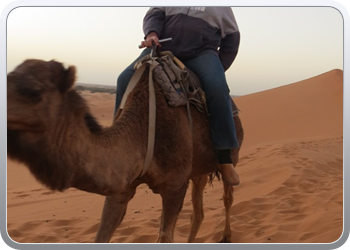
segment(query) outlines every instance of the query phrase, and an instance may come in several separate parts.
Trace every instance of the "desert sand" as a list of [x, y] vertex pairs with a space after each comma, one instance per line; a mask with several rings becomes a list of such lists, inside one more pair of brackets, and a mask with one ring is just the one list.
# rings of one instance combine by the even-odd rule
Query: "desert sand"
[[[240, 115], [245, 131], [245, 139], [243, 144], [237, 169], [241, 179], [241, 185], [235, 189], [234, 202], [231, 211], [232, 243], [330, 243], [339, 239], [343, 231], [343, 72], [339, 70], [332, 70], [321, 75], [299, 82], [273, 89], [235, 98], [236, 103], [240, 110]], [[26, 243], [54, 243], [93, 242], [98, 226], [104, 200], [102, 196], [68, 188], [64, 193], [52, 192], [36, 181], [24, 165], [7, 159], [7, 218], [8, 234], [15, 242]], [[159, 195], [154, 194], [144, 185], [140, 185], [136, 194], [129, 204], [124, 220], [115, 232], [111, 242], [120, 243], [152, 243], [157, 240], [158, 228], [161, 211], [161, 201]], [[215, 243], [219, 241], [224, 225], [224, 208], [222, 198], [222, 184], [216, 179], [212, 186], [207, 185], [204, 196], [204, 209], [205, 217], [196, 239], [197, 243]], [[115, 95], [104, 93], [92, 93], [85, 91], [81, 94], [86, 98], [94, 114], [101, 124], [107, 126], [111, 124], [114, 105]], [[175, 230], [175, 243], [185, 243], [189, 232], [189, 223], [192, 210], [190, 192], [188, 192]]]

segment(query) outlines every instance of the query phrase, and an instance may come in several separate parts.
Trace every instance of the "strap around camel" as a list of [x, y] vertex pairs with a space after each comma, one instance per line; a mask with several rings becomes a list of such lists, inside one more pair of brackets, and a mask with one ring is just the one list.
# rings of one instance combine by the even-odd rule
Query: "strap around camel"
[[148, 137], [148, 141], [147, 150], [142, 171], [140, 177], [146, 173], [150, 166], [152, 161], [154, 149], [155, 136], [156, 116], [156, 100], [153, 79], [153, 70], [159, 63], [154, 60], [149, 60], [142, 63], [138, 68], [131, 79], [121, 102], [120, 109], [123, 109], [128, 96], [140, 80], [148, 65], [149, 67], [149, 114]]

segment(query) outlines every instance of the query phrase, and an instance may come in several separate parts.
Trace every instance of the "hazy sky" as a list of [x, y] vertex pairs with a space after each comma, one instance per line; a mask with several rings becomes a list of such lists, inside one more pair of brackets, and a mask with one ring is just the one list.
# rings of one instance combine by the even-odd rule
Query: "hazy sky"
[[[116, 79], [122, 70], [132, 62], [141, 51], [137, 48], [144, 36], [142, 30], [142, 20], [148, 8], [142, 7], [21, 7], [15, 9], [9, 14], [7, 25], [7, 58], [8, 72], [27, 58], [35, 58], [47, 60], [55, 59], [69, 65], [76, 65], [78, 72], [78, 82], [108, 85], [115, 85]], [[232, 95], [242, 95], [273, 88], [306, 79], [333, 69], [343, 69], [343, 20], [340, 12], [333, 7], [232, 7], [233, 11], [237, 20], [241, 34], [241, 41], [239, 53], [235, 61], [226, 74]]]

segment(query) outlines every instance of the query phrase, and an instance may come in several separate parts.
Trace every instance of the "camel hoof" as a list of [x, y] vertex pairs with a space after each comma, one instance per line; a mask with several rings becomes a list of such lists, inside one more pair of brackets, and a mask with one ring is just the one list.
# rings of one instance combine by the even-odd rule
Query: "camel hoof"
[[230, 238], [229, 238], [225, 236], [223, 236], [223, 238], [218, 242], [221, 243], [231, 243], [231, 242]]

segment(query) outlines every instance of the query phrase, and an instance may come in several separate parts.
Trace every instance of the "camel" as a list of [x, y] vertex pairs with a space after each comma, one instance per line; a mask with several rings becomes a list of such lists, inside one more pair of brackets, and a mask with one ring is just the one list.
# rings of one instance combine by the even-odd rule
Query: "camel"
[[[160, 194], [162, 201], [162, 210], [157, 243], [174, 243], [174, 231], [176, 222], [183, 205], [184, 197], [190, 181], [192, 180], [192, 193], [193, 211], [188, 242], [193, 242], [203, 219], [203, 191], [210, 173], [215, 173], [217, 161], [214, 151], [212, 150], [206, 116], [192, 108], [193, 130], [192, 134], [185, 107], [169, 108], [158, 86], [155, 86], [157, 110], [156, 133], [153, 160], [147, 172], [140, 177], [147, 148], [148, 104], [148, 72], [145, 72], [140, 81], [130, 94], [120, 115], [115, 117], [111, 126], [103, 128], [93, 116], [86, 102], [75, 89], [76, 68], [72, 66], [65, 68], [63, 64], [54, 60], [48, 61], [27, 59], [7, 75], [7, 142], [8, 156], [25, 164], [36, 179], [51, 190], [63, 191], [71, 187], [106, 196], [100, 224], [94, 242], [109, 242], [115, 230], [122, 221], [126, 211], [128, 202], [133, 198], [137, 186], [145, 182], [153, 192]], [[223, 184], [224, 190], [223, 199], [226, 213], [225, 226], [220, 242], [230, 242], [231, 235], [229, 211], [233, 201], [234, 188]], [[240, 119], [236, 115], [235, 120], [240, 146], [243, 139], [243, 131]], [[239, 148], [231, 151], [235, 166], [238, 161]]]

